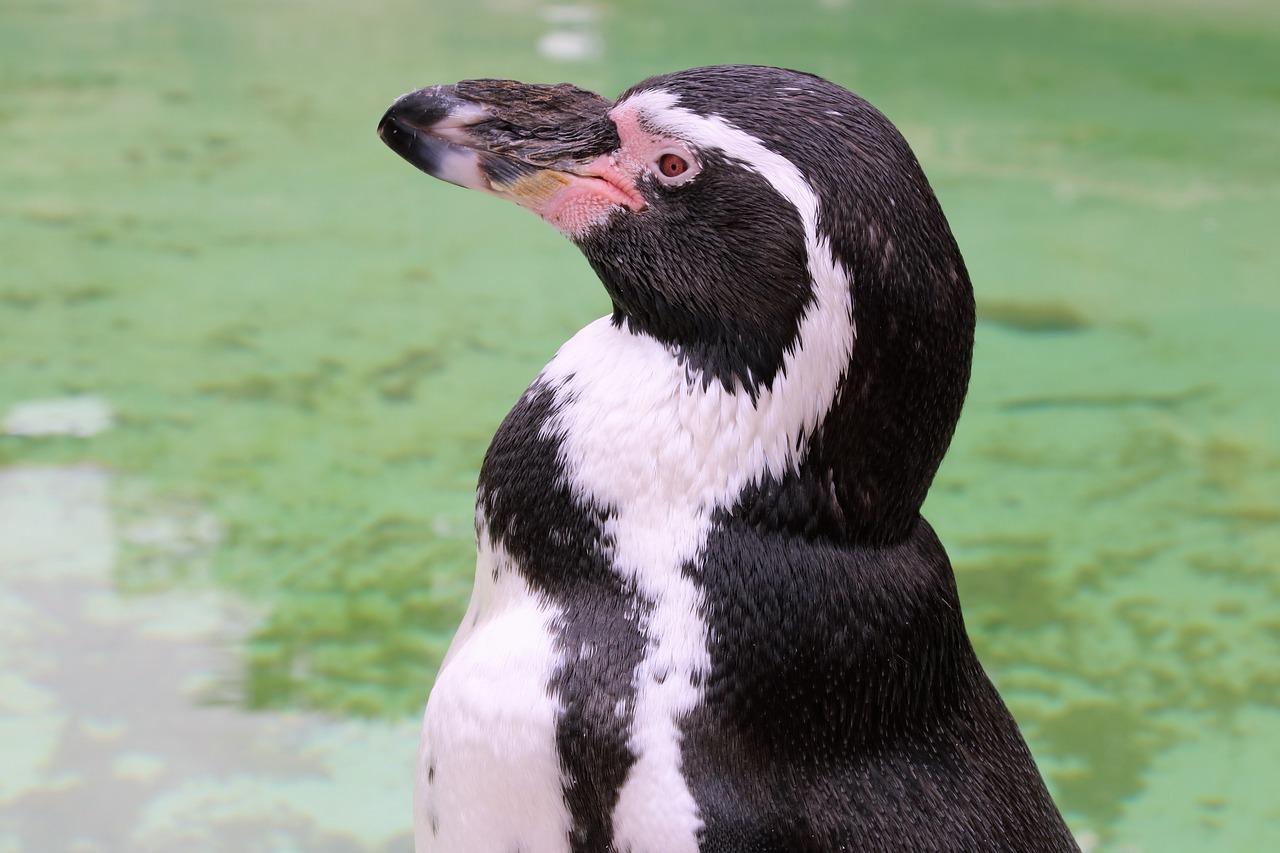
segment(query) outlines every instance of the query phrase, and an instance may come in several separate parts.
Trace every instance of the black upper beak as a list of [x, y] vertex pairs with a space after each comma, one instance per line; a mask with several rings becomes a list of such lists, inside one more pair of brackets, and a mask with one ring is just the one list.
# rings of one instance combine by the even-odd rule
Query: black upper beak
[[621, 146], [618, 130], [609, 114], [611, 101], [568, 84], [549, 86], [501, 80], [473, 80], [449, 86], [430, 87], [406, 94], [393, 103], [378, 126], [378, 133], [388, 146], [421, 170], [443, 180], [510, 199], [538, 214], [570, 237], [577, 239], [621, 209], [640, 211], [648, 205], [636, 185], [636, 176], [619, 167], [614, 156]]
[[389, 147], [412, 164], [435, 177], [476, 189], [497, 191], [538, 170], [548, 169], [576, 174], [598, 157], [619, 147], [617, 130], [608, 116], [611, 101], [568, 84], [549, 86], [502, 80], [474, 80], [447, 86], [433, 86], [409, 93], [394, 101], [378, 125], [378, 134]]
[[486, 116], [481, 110], [450, 94], [450, 87], [436, 86], [412, 92], [399, 98], [383, 116], [377, 131], [385, 144], [410, 163], [429, 174], [448, 179], [443, 173], [450, 155], [474, 159], [466, 152], [467, 146], [451, 142], [439, 134], [451, 126], [466, 125], [458, 119], [466, 115], [480, 122]]

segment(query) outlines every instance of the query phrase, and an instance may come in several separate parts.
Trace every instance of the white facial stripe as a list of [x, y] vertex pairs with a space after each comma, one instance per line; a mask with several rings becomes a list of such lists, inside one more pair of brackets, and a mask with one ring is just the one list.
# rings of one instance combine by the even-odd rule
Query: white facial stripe
[[700, 115], [678, 106], [678, 97], [664, 89], [642, 91], [630, 97], [614, 109], [633, 111], [645, 126], [656, 132], [678, 137], [698, 148], [719, 150], [748, 169], [764, 177], [780, 195], [795, 206], [805, 224], [807, 236], [812, 234], [818, 218], [818, 199], [799, 170], [789, 160], [765, 147], [759, 140], [717, 116]]
[[613, 564], [654, 607], [643, 629], [649, 646], [633, 677], [638, 695], [629, 745], [637, 757], [622, 790], [613, 816], [616, 848], [635, 851], [696, 851], [701, 819], [681, 772], [679, 723], [701, 700], [700, 680], [711, 668], [699, 587], [683, 573], [685, 565], [696, 565], [707, 540], [715, 510], [730, 508], [745, 486], [768, 475], [779, 478], [797, 469], [807, 453], [807, 441], [831, 406], [853, 346], [850, 282], [817, 230], [818, 199], [794, 165], [720, 118], [699, 116], [677, 107], [670, 93], [650, 91], [630, 98], [614, 110], [638, 110], [650, 127], [679, 136], [698, 148], [715, 147], [764, 178], [799, 211], [815, 294], [799, 326], [797, 341], [770, 389], [757, 389], [757, 402], [740, 386], [729, 392], [716, 382], [705, 389], [665, 344], [602, 319], [590, 325], [563, 346], [541, 377], [555, 389], [559, 409], [546, 428], [562, 438], [561, 459], [570, 482], [590, 501], [617, 509], [606, 529], [614, 538]]
[[809, 306], [799, 328], [795, 351], [786, 356], [780, 377], [761, 401], [761, 436], [775, 438], [764, 454], [769, 474], [782, 475], [805, 451], [795, 443], [796, 436], [810, 436], [830, 407], [851, 354], [855, 335], [849, 279], [832, 254], [828, 238], [818, 233], [819, 199], [798, 168], [754, 137], [717, 116], [703, 116], [678, 106], [678, 96], [663, 89], [641, 91], [622, 102], [613, 112], [626, 111], [657, 132], [679, 137], [697, 148], [717, 149], [750, 171], [763, 177], [799, 214], [805, 236], [808, 269], [815, 286], [815, 303]]

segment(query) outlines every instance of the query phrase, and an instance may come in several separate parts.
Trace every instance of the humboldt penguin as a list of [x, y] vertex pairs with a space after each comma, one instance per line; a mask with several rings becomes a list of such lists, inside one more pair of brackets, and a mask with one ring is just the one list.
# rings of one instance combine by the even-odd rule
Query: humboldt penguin
[[967, 637], [949, 557], [919, 511], [957, 423], [969, 380], [976, 311], [969, 276], [945, 217], [913, 153], [895, 127], [865, 100], [819, 77], [776, 68], [720, 65], [652, 77], [611, 100], [573, 86], [477, 79], [410, 92], [393, 102], [377, 129], [386, 145], [435, 178], [509, 199], [535, 212], [579, 246], [609, 295], [613, 310], [565, 342], [499, 427], [480, 470], [476, 511], [478, 553], [474, 593], [427, 701], [414, 787], [416, 850], [490, 853], [760, 851], [1066, 851], [1077, 849], [1006, 706], [984, 672]]

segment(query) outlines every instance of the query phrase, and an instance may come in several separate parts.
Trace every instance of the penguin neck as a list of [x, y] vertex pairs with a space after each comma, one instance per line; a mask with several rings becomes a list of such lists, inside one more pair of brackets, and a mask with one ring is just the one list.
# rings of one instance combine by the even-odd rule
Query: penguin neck
[[651, 506], [656, 525], [674, 513], [687, 512], [704, 515], [733, 507], [752, 482], [792, 478], [802, 465], [808, 444], [836, 397], [854, 340], [849, 321], [849, 288], [846, 280], [819, 293], [801, 321], [796, 344], [786, 355], [772, 382], [748, 388], [740, 381], [727, 388], [719, 382], [707, 382], [676, 347], [610, 316], [594, 322], [565, 344], [540, 376], [539, 383], [551, 387], [557, 399], [556, 413], [546, 428], [562, 438], [561, 457], [568, 476], [597, 504], [625, 514], [627, 506]]
[[[613, 509], [629, 501], [652, 502], [657, 517], [675, 511], [736, 511], [754, 515], [761, 525], [865, 545], [894, 544], [909, 535], [958, 419], [969, 376], [973, 336], [973, 296], [962, 260], [935, 201], [917, 211], [919, 222], [896, 223], [889, 231], [908, 250], [894, 251], [894, 241], [876, 243], [858, 236], [876, 232], [865, 224], [828, 215], [827, 220], [857, 227], [828, 234], [814, 227], [805, 227], [803, 269], [808, 281], [792, 319], [765, 325], [795, 331], [763, 348], [780, 354], [762, 377], [741, 365], [709, 374], [690, 353], [696, 348], [660, 334], [616, 306], [614, 316], [597, 321], [564, 346], [544, 372], [544, 380], [565, 390], [561, 430], [588, 493]], [[899, 233], [922, 234], [917, 248]]]
[[965, 265], [939, 212], [939, 225], [927, 231], [936, 245], [926, 251], [895, 257], [868, 249], [863, 242], [853, 251], [848, 241], [835, 240], [836, 250], [857, 284], [853, 295], [859, 332], [839, 394], [810, 443], [803, 472], [809, 481], [827, 483], [840, 512], [839, 538], [870, 546], [897, 544], [909, 536], [919, 521], [920, 509], [956, 428], [968, 387], [974, 338], [974, 297]]
[[[543, 371], [534, 387], [551, 391], [555, 402], [540, 432], [557, 440], [559, 461], [577, 499], [600, 509], [639, 535], [653, 534], [651, 541], [671, 541], [673, 518], [696, 519], [699, 530], [717, 514], [731, 513], [761, 528], [846, 544], [878, 546], [899, 542], [915, 529], [924, 497], [950, 438], [969, 372], [963, 318], [957, 332], [936, 329], [939, 349], [915, 360], [898, 351], [898, 336], [915, 342], [922, 330], [887, 334], [868, 322], [855, 343], [852, 324], [815, 316], [813, 311], [801, 322], [802, 334], [772, 384], [751, 389], [704, 382], [673, 346], [607, 316], [588, 326], [567, 342]], [[850, 290], [846, 287], [830, 314], [847, 317]], [[689, 558], [698, 549], [700, 536], [695, 535], [676, 546]]]
[[[580, 456], [583, 470], [600, 472], [591, 491], [613, 507], [629, 501], [652, 502], [660, 518], [676, 508], [698, 514], [731, 512], [764, 528], [848, 544], [880, 546], [901, 542], [917, 526], [920, 508], [953, 433], [967, 388], [972, 342], [972, 296], [967, 286], [946, 289], [927, 311], [905, 311], [900, 289], [874, 284], [852, 291], [842, 273], [832, 268], [833, 287], [821, 288], [800, 322], [796, 340], [769, 383], [723, 385], [700, 374], [679, 349], [615, 317], [599, 320], [566, 344], [543, 375], [564, 388], [587, 432], [606, 444]], [[855, 336], [851, 293], [857, 293], [861, 328]], [[624, 493], [609, 490], [606, 481], [614, 477], [628, 486]], [[881, 322], [889, 314], [900, 321]]]

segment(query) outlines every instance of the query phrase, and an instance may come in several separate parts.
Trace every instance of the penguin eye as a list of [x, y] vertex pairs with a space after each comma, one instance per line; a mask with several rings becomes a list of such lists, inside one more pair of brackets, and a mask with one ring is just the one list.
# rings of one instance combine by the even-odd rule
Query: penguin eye
[[674, 187], [682, 185], [693, 179], [700, 171], [697, 163], [688, 152], [682, 149], [672, 150], [668, 149], [658, 154], [651, 167], [659, 182], [669, 187]]
[[658, 166], [662, 175], [669, 178], [675, 178], [685, 173], [689, 167], [687, 161], [675, 153], [668, 152], [661, 155], [658, 161]]

